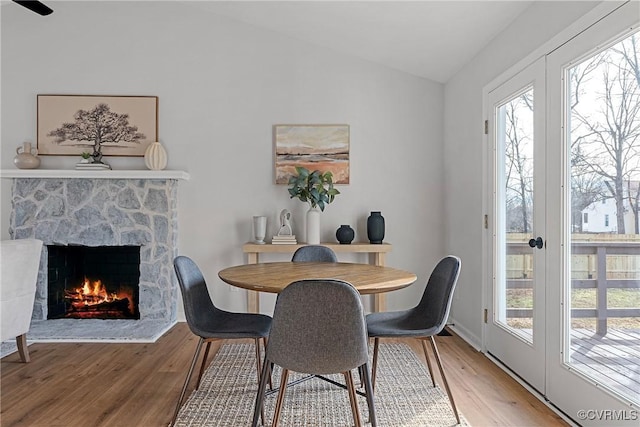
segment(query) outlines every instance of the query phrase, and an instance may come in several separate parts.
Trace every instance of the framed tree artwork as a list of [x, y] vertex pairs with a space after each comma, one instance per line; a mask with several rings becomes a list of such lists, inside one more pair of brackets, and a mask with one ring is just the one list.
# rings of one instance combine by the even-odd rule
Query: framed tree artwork
[[287, 125], [273, 125], [275, 152], [275, 184], [287, 184], [290, 176], [297, 174], [295, 166], [303, 166], [311, 171], [318, 170], [322, 172], [330, 171], [333, 176], [333, 183], [338, 184], [349, 184], [349, 160], [350, 127], [346, 124], [327, 124]]
[[113, 156], [143, 156], [148, 145], [158, 140], [158, 98], [154, 96], [112, 96], [90, 95], [37, 95], [37, 146], [39, 155], [79, 155], [85, 152]]

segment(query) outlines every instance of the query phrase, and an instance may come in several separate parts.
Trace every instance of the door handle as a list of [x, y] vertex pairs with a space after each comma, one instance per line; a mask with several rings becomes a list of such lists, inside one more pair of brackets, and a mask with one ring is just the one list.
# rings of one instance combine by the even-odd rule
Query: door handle
[[538, 249], [542, 249], [544, 242], [543, 244], [543, 239], [540, 237], [535, 238], [537, 239], [530, 239], [528, 243], [531, 248], [537, 247]]

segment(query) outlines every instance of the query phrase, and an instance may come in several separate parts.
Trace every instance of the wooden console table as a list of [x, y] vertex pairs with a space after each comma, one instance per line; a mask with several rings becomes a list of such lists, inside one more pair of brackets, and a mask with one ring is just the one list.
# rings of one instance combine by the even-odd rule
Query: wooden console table
[[[377, 244], [363, 243], [356, 242], [350, 244], [328, 243], [320, 243], [321, 245], [329, 247], [337, 253], [366, 253], [370, 254], [369, 263], [374, 265], [385, 266], [385, 257], [386, 253], [391, 251], [392, 245], [388, 243]], [[247, 243], [243, 245], [243, 252], [247, 254], [247, 263], [250, 264], [260, 263], [259, 255], [265, 253], [271, 253], [292, 254], [299, 248], [306, 245], [305, 243], [283, 245]], [[247, 308], [249, 312], [259, 313], [259, 292], [253, 291], [247, 291]], [[386, 311], [386, 294], [374, 294], [374, 311]]]

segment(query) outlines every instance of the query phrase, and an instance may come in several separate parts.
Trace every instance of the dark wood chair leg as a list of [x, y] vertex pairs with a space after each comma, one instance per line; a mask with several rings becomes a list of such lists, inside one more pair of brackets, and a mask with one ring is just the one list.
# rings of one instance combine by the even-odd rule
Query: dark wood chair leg
[[184, 398], [185, 394], [196, 364], [199, 355], [203, 344], [205, 339], [200, 338], [197, 345], [193, 359], [191, 364], [186, 378], [179, 398], [176, 407], [173, 417], [169, 426], [173, 426], [175, 422]]
[[19, 354], [22, 361], [22, 362], [26, 363], [30, 362], [30, 358], [26, 337], [26, 333], [16, 337], [16, 342]]
[[441, 360], [436, 344], [435, 340], [433, 336], [430, 337], [431, 344], [436, 360], [443, 382], [455, 416], [458, 424], [460, 424], [460, 420], [459, 416], [448, 382], [446, 378]]
[[374, 350], [373, 354], [372, 371], [372, 388], [374, 392], [375, 390], [376, 377], [377, 369], [378, 354], [379, 348], [379, 338], [374, 338]]
[[353, 377], [351, 371], [348, 371], [343, 373], [347, 387], [350, 403], [355, 425], [355, 427], [360, 427], [362, 426], [360, 414], [359, 413]]
[[427, 366], [432, 380], [432, 384], [434, 388], [436, 386], [434, 374], [431, 363], [427, 348], [426, 341], [425, 339], [420, 339], [425, 357], [426, 358]]
[[273, 420], [272, 427], [277, 427], [278, 425], [281, 411], [285, 393], [287, 387], [288, 375], [289, 371], [283, 368], [282, 371], [280, 385], [280, 389], [278, 394], [276, 406]]

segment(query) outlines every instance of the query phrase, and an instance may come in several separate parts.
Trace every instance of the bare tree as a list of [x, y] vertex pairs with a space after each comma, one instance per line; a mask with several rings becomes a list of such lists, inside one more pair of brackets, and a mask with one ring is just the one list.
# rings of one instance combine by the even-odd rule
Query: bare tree
[[613, 47], [612, 50], [623, 57], [628, 67], [633, 73], [638, 84], [640, 87], [640, 63], [639, 59], [640, 55], [640, 47], [638, 43], [638, 33], [634, 33], [622, 43]]
[[629, 205], [634, 215], [634, 230], [635, 234], [640, 234], [640, 181], [633, 181], [629, 180], [627, 183], [627, 190]]
[[[581, 128], [572, 144], [582, 150], [579, 159], [582, 165], [600, 176], [607, 184], [611, 197], [615, 200], [617, 216], [617, 229], [620, 234], [626, 233], [624, 219], [626, 190], [624, 184], [630, 180], [633, 174], [638, 172], [638, 158], [640, 154], [640, 90], [635, 70], [630, 68], [624, 55], [617, 54], [620, 50], [630, 52], [633, 48], [625, 45], [631, 44], [631, 38], [627, 38], [615, 47], [599, 53], [594, 60], [600, 63], [588, 73], [598, 72], [599, 87], [597, 97], [599, 108], [579, 108], [578, 104], [572, 108], [572, 119]], [[575, 127], [571, 132], [577, 132]]]
[[505, 129], [505, 151], [506, 205], [509, 231], [529, 233], [532, 227], [533, 181], [533, 133], [527, 124], [523, 123], [523, 112], [531, 113], [533, 109], [533, 92], [530, 90], [504, 105]]
[[95, 161], [99, 161], [102, 156], [101, 151], [102, 144], [107, 143], [114, 143], [127, 142], [140, 143], [140, 140], [145, 138], [144, 134], [138, 132], [138, 127], [129, 125], [129, 115], [112, 112], [107, 104], [101, 103], [90, 110], [79, 110], [74, 115], [75, 122], [71, 123], [63, 123], [62, 127], [49, 132], [48, 136], [55, 137], [54, 143], [60, 143], [68, 140], [77, 141], [86, 141], [93, 144], [94, 152], [93, 154]]
[[[573, 232], [583, 232], [582, 211], [597, 201], [608, 198], [605, 187], [600, 176], [591, 170], [588, 164], [588, 160], [583, 152], [582, 142], [583, 138], [579, 136], [571, 141], [571, 223]], [[571, 68], [568, 75], [571, 88], [570, 95], [570, 102], [571, 110], [576, 109], [581, 102], [585, 93], [584, 86], [588, 84], [594, 77], [592, 73], [604, 62], [602, 56], [597, 55], [578, 66]], [[581, 121], [571, 121], [572, 135], [581, 135]]]
[[584, 164], [579, 158], [574, 150], [572, 157], [571, 188], [571, 220], [572, 232], [579, 233], [583, 231], [582, 211], [597, 201], [602, 201], [609, 198], [607, 189], [600, 176], [584, 166]]
[[[628, 38], [627, 43], [621, 43], [619, 47], [614, 48], [613, 50], [624, 58], [628, 67], [632, 72], [635, 77], [638, 87], [640, 87], [640, 63], [639, 59], [640, 55], [640, 47], [638, 41], [638, 33], [635, 33]], [[632, 210], [634, 217], [634, 229], [636, 234], [640, 234], [640, 181], [632, 181], [630, 178], [627, 182], [627, 192], [630, 209]]]

